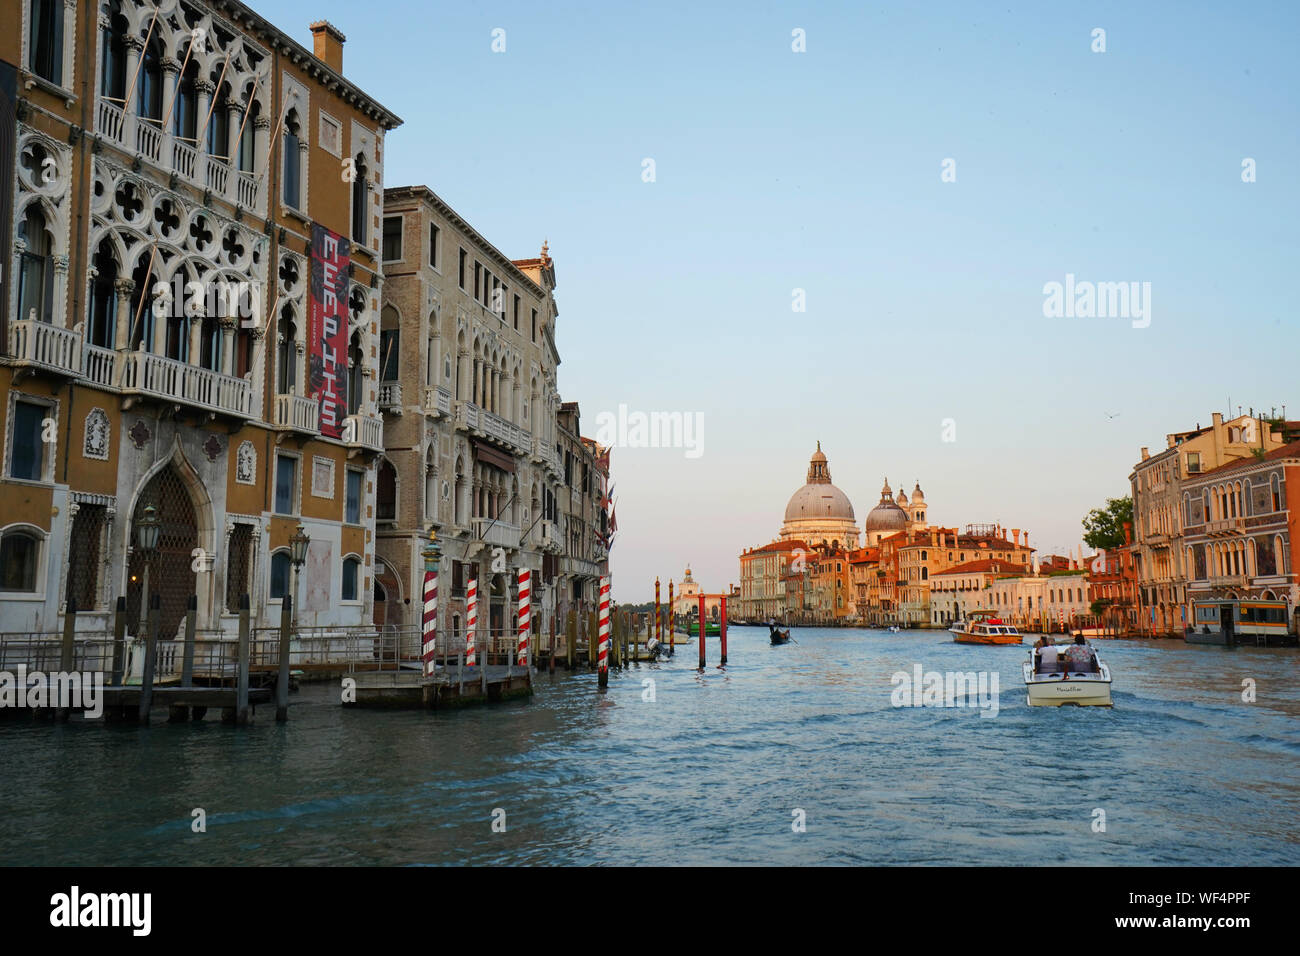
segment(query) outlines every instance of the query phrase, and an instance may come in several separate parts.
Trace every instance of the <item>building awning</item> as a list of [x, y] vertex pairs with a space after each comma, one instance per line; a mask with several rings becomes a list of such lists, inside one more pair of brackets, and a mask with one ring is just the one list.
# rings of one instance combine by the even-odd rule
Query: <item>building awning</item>
[[484, 462], [511, 473], [516, 472], [516, 464], [514, 459], [509, 455], [478, 439], [470, 439], [476, 460]]

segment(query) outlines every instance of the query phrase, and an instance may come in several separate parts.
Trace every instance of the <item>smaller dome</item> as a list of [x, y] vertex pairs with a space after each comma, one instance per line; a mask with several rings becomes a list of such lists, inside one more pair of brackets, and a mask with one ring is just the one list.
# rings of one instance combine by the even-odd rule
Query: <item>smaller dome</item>
[[908, 502], [907, 494], [900, 488], [895, 501], [901, 506], [906, 506]]
[[869, 512], [864, 522], [864, 532], [893, 532], [906, 530], [908, 520], [906, 513], [896, 504], [886, 498]]
[[918, 481], [915, 486], [912, 495], [913, 502], [924, 501], [924, 495]]

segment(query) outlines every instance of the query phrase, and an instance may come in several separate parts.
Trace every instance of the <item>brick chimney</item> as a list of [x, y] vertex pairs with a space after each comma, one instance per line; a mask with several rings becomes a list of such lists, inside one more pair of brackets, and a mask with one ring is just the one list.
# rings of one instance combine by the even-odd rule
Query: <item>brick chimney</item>
[[328, 21], [323, 20], [311, 24], [310, 28], [314, 38], [314, 55], [338, 74], [342, 74], [342, 62], [343, 46], [346, 41], [345, 35]]
[[1020, 529], [1011, 529], [1012, 538], [1012, 542], [1014, 546], [1019, 546]]

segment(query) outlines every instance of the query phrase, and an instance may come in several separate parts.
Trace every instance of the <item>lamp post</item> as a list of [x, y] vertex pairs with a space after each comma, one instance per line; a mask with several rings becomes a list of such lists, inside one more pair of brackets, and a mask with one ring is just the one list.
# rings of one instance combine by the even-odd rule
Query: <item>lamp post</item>
[[291, 561], [294, 571], [294, 578], [292, 587], [293, 603], [293, 629], [296, 633], [298, 626], [297, 620], [298, 604], [298, 588], [301, 566], [305, 561], [310, 540], [303, 525], [299, 524], [289, 540], [291, 552]]
[[150, 592], [149, 587], [149, 559], [157, 547], [162, 523], [155, 507], [152, 503], [145, 506], [142, 516], [136, 521], [136, 533], [137, 547], [141, 553], [144, 566], [141, 591], [139, 636], [143, 637], [147, 629], [147, 618]]

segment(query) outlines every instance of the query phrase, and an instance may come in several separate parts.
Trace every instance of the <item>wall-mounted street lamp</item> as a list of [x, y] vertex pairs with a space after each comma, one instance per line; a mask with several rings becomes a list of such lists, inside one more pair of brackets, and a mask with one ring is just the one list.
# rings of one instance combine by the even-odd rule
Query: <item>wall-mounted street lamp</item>
[[144, 566], [140, 606], [140, 622], [138, 634], [143, 637], [147, 630], [147, 616], [150, 599], [149, 565], [151, 556], [157, 549], [161, 528], [161, 523], [156, 506], [151, 503], [146, 505], [141, 516], [136, 523], [136, 536], [137, 548], [141, 554]]
[[299, 582], [301, 565], [305, 562], [310, 542], [310, 538], [307, 534], [303, 525], [299, 523], [294, 534], [290, 537], [291, 561], [294, 570], [293, 593], [293, 631], [297, 633], [297, 616], [299, 600]]

